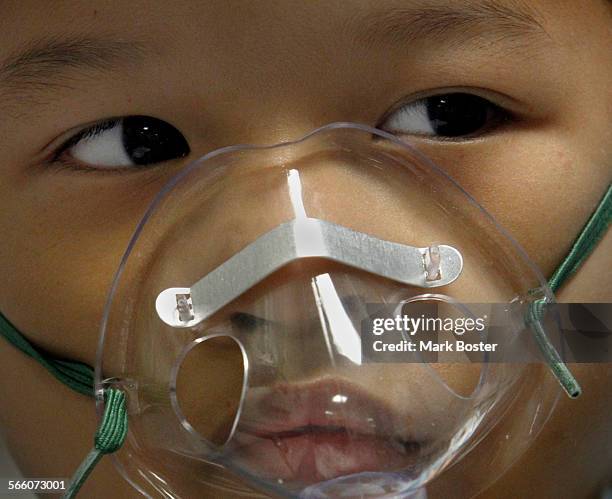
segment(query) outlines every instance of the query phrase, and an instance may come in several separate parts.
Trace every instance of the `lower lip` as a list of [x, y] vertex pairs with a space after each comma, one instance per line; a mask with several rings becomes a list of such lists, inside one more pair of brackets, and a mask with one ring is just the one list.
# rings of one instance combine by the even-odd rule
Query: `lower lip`
[[418, 453], [418, 446], [407, 452], [402, 444], [394, 444], [389, 440], [367, 435], [351, 434], [345, 431], [319, 431], [313, 430], [290, 436], [274, 436], [259, 438], [235, 449], [232, 457], [238, 461], [241, 466], [253, 473], [275, 481], [296, 482], [303, 484], [312, 484], [338, 477], [366, 471], [384, 471], [399, 470], [414, 463], [415, 454]]

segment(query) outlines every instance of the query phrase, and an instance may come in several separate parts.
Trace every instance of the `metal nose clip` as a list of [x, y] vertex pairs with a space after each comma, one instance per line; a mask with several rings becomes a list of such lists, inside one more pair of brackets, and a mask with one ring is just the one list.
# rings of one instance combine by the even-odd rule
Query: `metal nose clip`
[[420, 248], [384, 240], [335, 224], [315, 218], [300, 218], [282, 224], [260, 237], [188, 288], [174, 287], [161, 291], [156, 300], [156, 310], [161, 320], [173, 327], [191, 327], [204, 320], [274, 272], [290, 262], [303, 258], [324, 258], [405, 284], [426, 288], [437, 287], [449, 284], [459, 277], [463, 266], [462, 254], [456, 249], [447, 245], [436, 245]]

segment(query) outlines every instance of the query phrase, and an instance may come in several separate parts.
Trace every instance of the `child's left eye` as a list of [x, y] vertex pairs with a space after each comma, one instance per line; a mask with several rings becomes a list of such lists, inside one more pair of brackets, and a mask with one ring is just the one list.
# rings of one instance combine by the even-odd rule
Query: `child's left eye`
[[186, 156], [190, 151], [189, 145], [183, 135], [174, 127], [165, 121], [146, 116], [130, 116], [105, 121], [81, 131], [66, 142], [55, 155], [55, 159], [59, 161], [65, 159], [69, 162], [75, 162], [94, 169], [112, 169], [145, 166]]
[[458, 92], [436, 95], [419, 99], [404, 105], [389, 115], [379, 127], [388, 132], [400, 135], [417, 135], [443, 139], [445, 138], [458, 140], [475, 136], [492, 129], [502, 121], [510, 117], [510, 113], [486, 99], [472, 94]]

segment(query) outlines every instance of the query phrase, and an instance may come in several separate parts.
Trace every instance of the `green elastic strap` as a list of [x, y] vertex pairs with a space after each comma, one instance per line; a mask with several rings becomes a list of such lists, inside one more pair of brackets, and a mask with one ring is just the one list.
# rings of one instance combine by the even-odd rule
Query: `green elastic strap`
[[[610, 185], [602, 199], [578, 237], [573, 244], [570, 251], [564, 260], [554, 273], [549, 281], [549, 285], [552, 291], [556, 292], [569, 277], [579, 268], [595, 247], [605, 233], [612, 219], [612, 185]], [[531, 303], [528, 312], [527, 321], [532, 327], [535, 338], [546, 360], [549, 367], [569, 397], [574, 398], [578, 397], [582, 391], [580, 385], [566, 365], [562, 360], [546, 334], [541, 323], [547, 303], [544, 298]]]
[[65, 385], [82, 394], [94, 397], [94, 372], [92, 368], [86, 364], [74, 361], [60, 360], [55, 358], [42, 350], [35, 347], [20, 333], [6, 317], [0, 313], [0, 332], [7, 340], [24, 353], [32, 358], [42, 365], [54, 376]]
[[[74, 498], [84, 482], [103, 455], [114, 452], [120, 448], [124, 441], [127, 433], [127, 412], [124, 393], [118, 389], [111, 388], [104, 391], [105, 407], [101, 424], [96, 433], [94, 441], [94, 447], [76, 471], [65, 493], [62, 497], [66, 499]], [[22, 352], [31, 357], [41, 364], [61, 382], [79, 393], [94, 397], [94, 372], [92, 368], [84, 363], [57, 359], [40, 349], [35, 348], [14, 326], [10, 321], [0, 313], [0, 333]]]
[[113, 453], [121, 447], [127, 435], [128, 424], [125, 394], [120, 389], [112, 388], [105, 389], [105, 405], [104, 412], [101, 424], [95, 435], [94, 442], [94, 447], [76, 471], [62, 499], [73, 499], [97, 463], [104, 454]]
[[612, 219], [612, 183], [608, 188], [603, 198], [576, 240], [573, 245], [568, 255], [554, 273], [549, 282], [549, 286], [553, 292], [556, 292], [567, 279], [578, 269], [593, 250], [606, 231]]
[[540, 299], [530, 303], [527, 314], [526, 322], [531, 326], [537, 343], [550, 369], [566, 393], [571, 398], [577, 398], [582, 392], [581, 387], [567, 366], [562, 360], [554, 346], [550, 341], [548, 336], [544, 330], [541, 322], [544, 316], [547, 303], [545, 299]]

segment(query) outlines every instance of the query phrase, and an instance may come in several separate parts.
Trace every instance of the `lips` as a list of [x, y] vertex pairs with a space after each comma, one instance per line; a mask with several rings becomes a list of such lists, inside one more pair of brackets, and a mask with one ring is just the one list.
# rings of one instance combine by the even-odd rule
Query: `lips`
[[395, 471], [413, 465], [424, 444], [407, 434], [405, 428], [411, 425], [410, 421], [393, 412], [384, 402], [352, 383], [337, 379], [324, 379], [312, 383], [296, 385], [282, 385], [264, 389], [253, 388], [248, 394], [237, 430], [227, 449], [232, 458], [249, 471], [270, 479], [309, 484], [364, 471]]

